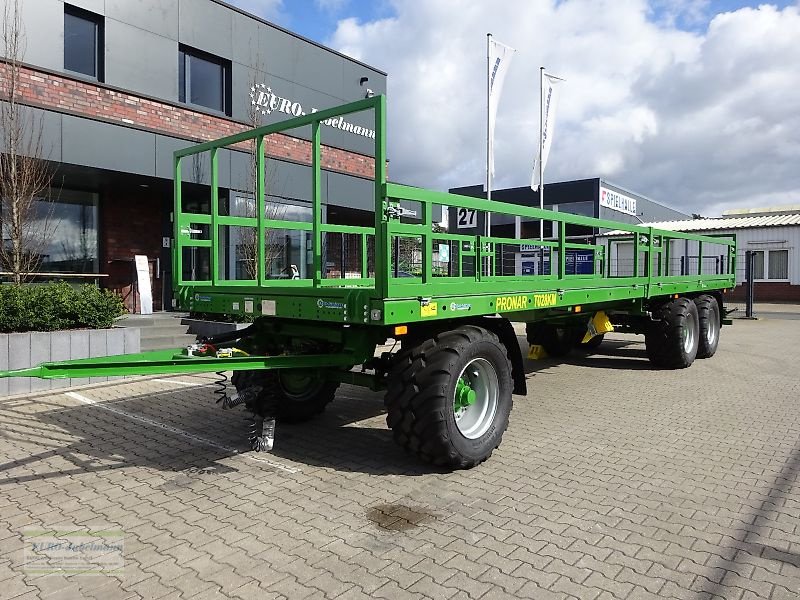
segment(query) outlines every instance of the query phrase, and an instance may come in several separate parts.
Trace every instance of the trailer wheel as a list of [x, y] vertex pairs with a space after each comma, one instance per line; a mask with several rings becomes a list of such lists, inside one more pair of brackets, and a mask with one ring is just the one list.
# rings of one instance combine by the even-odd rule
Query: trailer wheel
[[669, 301], [656, 308], [653, 312], [653, 320], [646, 333], [646, 348], [648, 357], [654, 365], [664, 368], [674, 369], [685, 368], [691, 365], [698, 353], [700, 332], [698, 311], [694, 301], [686, 298], [677, 298]]
[[694, 301], [698, 310], [699, 328], [699, 344], [697, 354], [697, 358], [703, 359], [712, 357], [715, 353], [718, 346], [721, 327], [720, 311], [717, 299], [710, 295], [703, 295], [698, 297]]
[[554, 325], [549, 323], [534, 323], [526, 323], [526, 334], [527, 340], [530, 345], [541, 345], [545, 350], [549, 356], [556, 358], [566, 356], [576, 344], [576, 336], [574, 328]]
[[506, 349], [494, 333], [476, 326], [469, 325], [443, 333], [398, 353], [390, 373], [385, 401], [387, 406], [387, 422], [397, 443], [426, 462], [457, 469], [470, 468], [486, 460], [499, 445], [507, 427], [512, 404], [512, 368]]
[[253, 385], [262, 386], [262, 391], [258, 397], [257, 405], [247, 405], [253, 412], [265, 417], [272, 406], [277, 420], [286, 423], [297, 423], [306, 421], [323, 412], [334, 397], [340, 382], [328, 380], [313, 371], [285, 369], [272, 371], [268, 370], [234, 371], [231, 381], [239, 392]]

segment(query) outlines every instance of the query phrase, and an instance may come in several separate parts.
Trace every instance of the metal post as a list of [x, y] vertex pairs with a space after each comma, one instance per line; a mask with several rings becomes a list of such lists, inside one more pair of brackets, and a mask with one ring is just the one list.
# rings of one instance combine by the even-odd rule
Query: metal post
[[747, 249], [745, 260], [746, 295], [745, 318], [754, 318], [753, 310], [754, 292], [754, 282], [755, 252]]

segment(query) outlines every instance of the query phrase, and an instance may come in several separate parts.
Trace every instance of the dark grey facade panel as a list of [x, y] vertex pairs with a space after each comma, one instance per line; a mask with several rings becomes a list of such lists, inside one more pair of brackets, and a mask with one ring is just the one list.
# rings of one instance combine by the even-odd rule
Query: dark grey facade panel
[[[251, 87], [260, 83], [267, 81], [268, 77], [262, 72], [250, 67], [234, 62], [232, 65], [232, 91], [231, 95], [232, 109], [232, 118], [239, 121], [250, 123], [249, 111], [251, 106]], [[262, 123], [267, 124], [273, 121], [264, 118]], [[294, 85], [286, 81], [284, 85], [290, 86]], [[283, 116], [288, 119], [288, 114]]]
[[323, 196], [326, 203], [331, 205], [342, 206], [361, 210], [374, 211], [375, 203], [374, 182], [338, 173], [327, 172]]
[[[259, 39], [257, 63], [261, 63], [266, 71], [278, 77], [294, 81], [295, 73], [294, 65], [301, 50], [297, 38], [285, 32], [265, 26], [269, 29], [263, 33]], [[238, 44], [243, 47], [252, 45], [250, 40], [244, 40]]]
[[[114, 20], [160, 36], [174, 40], [178, 39], [179, 17], [179, 3], [174, 0], [105, 0], [105, 14], [108, 20]], [[131, 46], [128, 50], [132, 52], [139, 46]], [[106, 39], [113, 40], [109, 35]]]
[[42, 130], [42, 154], [41, 158], [51, 161], [61, 162], [63, 160], [62, 149], [63, 140], [62, 129], [63, 119], [61, 114], [43, 110], [35, 109], [30, 109], [34, 111], [35, 119], [40, 119]]
[[26, 43], [26, 48], [22, 60], [27, 63], [39, 65], [46, 68], [56, 70], [63, 70], [64, 64], [64, 3], [59, 0], [23, 0], [20, 5]]
[[243, 152], [232, 152], [230, 159], [230, 183], [229, 187], [241, 191], [249, 191], [254, 189], [253, 176], [251, 175], [252, 165], [252, 156]]
[[280, 39], [289, 36], [254, 19], [237, 13], [233, 15], [232, 24], [233, 39], [231, 60], [263, 71], [267, 63], [266, 46], [266, 38], [276, 37]]
[[[60, 114], [30, 107], [22, 107], [25, 119], [30, 119], [29, 123], [33, 131], [37, 131], [41, 126], [42, 138], [42, 151], [39, 157], [45, 160], [59, 162], [62, 158], [62, 119]], [[6, 152], [5, 140], [5, 136], [0, 136], [0, 152]], [[24, 139], [25, 145], [31, 139], [28, 135]], [[5, 102], [0, 102], [0, 105], [5, 105]]]
[[[354, 62], [349, 61], [342, 59], [342, 97], [348, 98], [355, 97], [356, 99], [366, 96], [367, 89], [371, 89], [375, 95], [386, 94], [386, 77], [374, 70]], [[359, 83], [362, 77], [367, 77], [368, 81], [363, 86]]]
[[[205, 185], [210, 185], [211, 177], [211, 164], [209, 151], [181, 159], [181, 182], [194, 183]], [[226, 188], [231, 186], [231, 151], [223, 149], [217, 152], [217, 164], [218, 186]], [[168, 160], [171, 165], [173, 157], [165, 153], [160, 156], [159, 160], [163, 166]], [[166, 150], [167, 144], [163, 142], [159, 144]], [[184, 143], [181, 147], [186, 147], [191, 144]]]
[[69, 0], [65, 3], [94, 13], [100, 15], [105, 15], [105, 0]]
[[172, 101], [178, 101], [178, 44], [175, 40], [140, 29], [122, 22], [107, 18], [105, 23], [106, 31], [106, 50], [105, 83], [125, 89], [132, 89], [143, 94]]
[[154, 157], [155, 134], [63, 114], [63, 125], [62, 162], [144, 175], [155, 175]]
[[232, 23], [234, 12], [209, 0], [179, 0], [179, 42], [229, 60], [233, 55], [233, 30]]
[[[274, 159], [266, 160], [265, 173], [266, 192], [270, 196], [276, 196], [291, 201], [311, 202], [312, 196], [312, 180], [309, 167]], [[322, 181], [321, 185], [325, 186], [324, 179], [326, 174], [322, 173]]]
[[222, 149], [217, 152], [218, 170], [218, 181], [220, 187], [231, 188], [231, 156], [234, 152], [230, 150]]
[[294, 44], [294, 49], [290, 59], [293, 63], [293, 80], [307, 87], [328, 93], [333, 96], [346, 98], [342, 87], [343, 65], [343, 59], [332, 53], [324, 52], [297, 39]]
[[177, 150], [188, 147], [192, 143], [183, 140], [161, 135], [155, 135], [155, 173], [156, 177], [173, 180], [173, 153]]

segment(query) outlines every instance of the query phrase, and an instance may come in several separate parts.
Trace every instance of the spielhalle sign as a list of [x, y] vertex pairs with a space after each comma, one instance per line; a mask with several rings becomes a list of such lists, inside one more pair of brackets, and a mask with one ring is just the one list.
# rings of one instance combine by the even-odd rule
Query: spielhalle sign
[[601, 186], [599, 203], [601, 207], [605, 207], [615, 211], [634, 216], [637, 216], [637, 212], [636, 199]]

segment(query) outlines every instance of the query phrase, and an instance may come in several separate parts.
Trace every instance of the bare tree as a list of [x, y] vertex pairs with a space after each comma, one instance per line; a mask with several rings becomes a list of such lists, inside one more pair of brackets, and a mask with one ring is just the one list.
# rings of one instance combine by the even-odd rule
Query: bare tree
[[20, 284], [29, 279], [41, 263], [42, 253], [52, 232], [52, 203], [47, 192], [54, 174], [43, 159], [43, 123], [30, 108], [20, 103], [20, 65], [25, 53], [26, 45], [19, 0], [4, 0], [2, 31], [4, 57], [2, 62], [4, 93], [0, 101], [0, 201], [0, 270], [9, 272], [14, 283]]
[[[247, 278], [257, 280], [259, 276], [258, 255], [258, 228], [248, 228], [242, 230], [238, 252], [238, 257], [243, 261]], [[245, 213], [241, 216], [257, 217], [258, 211], [257, 185], [259, 174], [259, 165], [256, 140], [251, 140], [248, 152], [249, 156], [248, 178], [246, 191], [255, 200], [246, 203]], [[265, 246], [264, 250], [265, 262], [262, 266], [269, 275], [271, 264], [285, 255], [286, 245], [285, 237], [279, 234], [278, 230], [268, 227], [265, 232]], [[285, 206], [278, 202], [269, 200], [269, 190], [265, 192], [265, 219], [270, 220], [281, 220], [285, 213]], [[262, 110], [254, 100], [248, 110], [248, 123], [253, 130], [263, 125]], [[277, 175], [273, 165], [269, 165], [264, 175], [265, 187], [274, 186]], [[260, 83], [257, 79], [259, 73], [265, 73], [260, 61], [257, 61], [250, 82], [252, 90], [256, 90]], [[291, 277], [291, 265], [286, 264], [284, 268]]]

